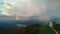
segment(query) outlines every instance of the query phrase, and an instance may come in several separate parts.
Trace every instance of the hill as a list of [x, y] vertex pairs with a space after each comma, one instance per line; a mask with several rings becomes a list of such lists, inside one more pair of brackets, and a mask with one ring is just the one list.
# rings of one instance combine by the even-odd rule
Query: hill
[[55, 33], [50, 27], [46, 25], [47, 26], [40, 26], [37, 24], [33, 25], [31, 25], [27, 27], [20, 29], [18, 29], [14, 32], [11, 34], [55, 34]]

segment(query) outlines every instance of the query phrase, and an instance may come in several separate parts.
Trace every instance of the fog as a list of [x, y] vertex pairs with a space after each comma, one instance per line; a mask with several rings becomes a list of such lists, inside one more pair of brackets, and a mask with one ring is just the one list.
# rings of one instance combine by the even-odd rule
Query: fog
[[[32, 16], [38, 16], [34, 18], [35, 19], [35, 18], [41, 20], [49, 20], [53, 17], [58, 16], [56, 17], [60, 17], [59, 13], [60, 15], [60, 0], [6, 0], [8, 1], [4, 0], [2, 1], [7, 1], [5, 2], [11, 5], [9, 10], [5, 10], [9, 12], [7, 13], [10, 14], [6, 17], [11, 16], [15, 16], [15, 18], [17, 13], [19, 17], [24, 17], [28, 19], [31, 18], [33, 18]], [[7, 8], [8, 8], [8, 7], [7, 6]], [[5, 12], [5, 11], [4, 10], [4, 12]], [[6, 15], [7, 15], [7, 14], [6, 13]]]

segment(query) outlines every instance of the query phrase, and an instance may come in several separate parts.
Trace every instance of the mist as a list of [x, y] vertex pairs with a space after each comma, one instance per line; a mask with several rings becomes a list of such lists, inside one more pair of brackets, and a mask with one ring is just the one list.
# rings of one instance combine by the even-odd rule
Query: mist
[[[32, 16], [38, 16], [36, 17], [37, 19], [42, 20], [40, 19], [45, 20], [51, 20], [49, 19], [53, 17], [51, 16], [55, 16], [60, 17], [59, 13], [60, 15], [60, 3], [59, 5], [60, 1], [59, 3], [60, 0], [15, 0], [11, 1], [13, 0], [8, 0], [8, 2], [11, 6], [11, 9], [8, 10], [11, 17], [12, 16], [16, 16], [17, 13], [19, 17], [29, 17], [27, 18], [28, 20], [31, 16], [33, 18]], [[8, 17], [8, 16], [7, 15], [7, 17]], [[35, 19], [35, 18], [34, 18], [34, 19]]]

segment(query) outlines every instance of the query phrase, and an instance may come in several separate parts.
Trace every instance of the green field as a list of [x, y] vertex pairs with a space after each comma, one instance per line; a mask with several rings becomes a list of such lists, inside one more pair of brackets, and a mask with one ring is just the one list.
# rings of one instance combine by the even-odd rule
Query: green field
[[[49, 26], [42, 26], [38, 28], [39, 29], [39, 32], [37, 34], [56, 34], [57, 33], [52, 30]], [[60, 34], [60, 32], [58, 34]], [[32, 34], [32, 33], [31, 34]], [[35, 33], [36, 34], [36, 33]]]
[[[39, 27], [39, 31], [40, 30], [39, 34], [57, 34], [48, 26], [42, 26], [44, 27]], [[57, 33], [60, 34], [60, 32]]]
[[[28, 27], [21, 29], [23, 30], [19, 29], [17, 30], [20, 30], [16, 33], [14, 31], [14, 34], [56, 34], [57, 33], [53, 31], [48, 25], [44, 26], [40, 26], [32, 25], [33, 26], [28, 26]], [[59, 34], [60, 34], [60, 32], [58, 33]]]

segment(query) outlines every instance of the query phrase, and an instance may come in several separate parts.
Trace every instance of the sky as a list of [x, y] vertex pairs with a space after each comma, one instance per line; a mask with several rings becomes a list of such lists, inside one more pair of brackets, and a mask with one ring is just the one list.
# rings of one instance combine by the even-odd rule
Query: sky
[[[32, 16], [38, 16], [38, 18], [36, 17], [37, 19], [47, 19], [47, 20], [50, 19], [52, 16], [55, 17], [55, 16], [60, 17], [59, 13], [60, 14], [60, 0], [0, 0], [0, 16], [4, 15], [3, 16], [6, 15], [8, 18], [9, 16], [13, 16], [13, 17], [15, 16], [18, 15], [19, 17], [26, 17], [26, 18], [29, 18], [32, 17], [33, 18]], [[1, 3], [3, 4], [1, 5]], [[3, 3], [2, 3], [3, 2]]]

